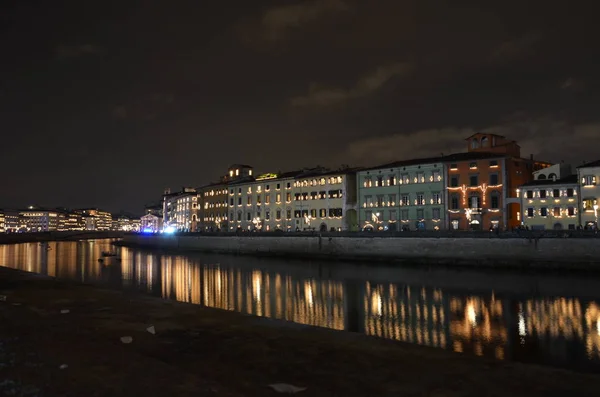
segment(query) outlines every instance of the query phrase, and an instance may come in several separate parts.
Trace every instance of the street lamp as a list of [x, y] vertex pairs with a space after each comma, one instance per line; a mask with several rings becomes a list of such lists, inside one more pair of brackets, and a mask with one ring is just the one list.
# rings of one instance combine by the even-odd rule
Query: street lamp
[[307, 215], [304, 216], [305, 225], [306, 224], [308, 225], [308, 229], [310, 229], [310, 225], [313, 218], [312, 216], [307, 214]]

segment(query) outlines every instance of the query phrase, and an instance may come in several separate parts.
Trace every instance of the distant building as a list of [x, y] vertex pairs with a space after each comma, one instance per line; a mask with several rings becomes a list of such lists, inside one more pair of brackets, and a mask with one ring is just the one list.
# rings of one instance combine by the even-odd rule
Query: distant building
[[155, 233], [160, 232], [163, 228], [162, 216], [149, 213], [141, 217], [140, 222], [140, 230], [144, 232], [150, 232]]
[[19, 215], [19, 211], [15, 210], [4, 210], [4, 214], [5, 232], [10, 233], [14, 233], [20, 231], [18, 230], [25, 229], [21, 222], [21, 218]]
[[4, 211], [0, 209], [0, 233], [5, 233], [5, 218]]
[[581, 166], [577, 167], [577, 174], [581, 192], [580, 197], [580, 206], [581, 210], [580, 215], [580, 224], [587, 229], [598, 229], [600, 207], [600, 160], [588, 163]]
[[446, 228], [445, 185], [445, 170], [442, 158], [428, 158], [412, 160], [400, 161], [363, 170], [358, 172], [358, 193], [360, 202], [359, 215], [360, 227], [364, 230], [378, 231], [417, 230], [438, 230]]
[[579, 225], [578, 210], [579, 185], [577, 181], [577, 175], [572, 174], [571, 166], [566, 164], [557, 164], [532, 173], [534, 180], [521, 186], [518, 192], [521, 202], [521, 213], [522, 225], [533, 230], [574, 230]]
[[226, 231], [228, 227], [227, 194], [227, 182], [220, 182], [204, 186], [198, 189], [199, 193], [200, 206], [199, 211], [200, 225], [198, 229], [200, 231], [217, 231], [222, 230]]
[[64, 211], [59, 214], [59, 222], [58, 231], [81, 231], [85, 230], [85, 224], [82, 215], [78, 213], [68, 211]]
[[111, 213], [94, 208], [88, 208], [82, 209], [74, 210], [74, 213], [81, 215], [85, 230], [104, 231], [110, 231], [112, 228], [112, 217]]
[[195, 188], [183, 188], [181, 192], [171, 193], [168, 188], [163, 196], [163, 228], [172, 228], [178, 231], [182, 231], [187, 232], [196, 231], [198, 218], [198, 194]]
[[20, 229], [26, 232], [40, 232], [57, 231], [59, 224], [59, 212], [57, 211], [31, 207], [28, 209], [19, 211], [19, 216], [21, 219], [21, 225]]

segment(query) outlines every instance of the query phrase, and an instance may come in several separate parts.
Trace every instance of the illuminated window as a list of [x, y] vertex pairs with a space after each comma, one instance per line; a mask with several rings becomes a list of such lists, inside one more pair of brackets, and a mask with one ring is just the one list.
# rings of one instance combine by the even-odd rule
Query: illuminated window
[[388, 186], [395, 186], [396, 184], [396, 177], [395, 175], [391, 175], [390, 177], [389, 175], [388, 182]]
[[323, 208], [319, 210], [319, 217], [321, 218], [325, 218], [327, 215], [327, 210]]
[[271, 196], [267, 194], [266, 196], [265, 194], [265, 204], [268, 204], [266, 205], [270, 204], [270, 198]]
[[239, 169], [236, 169], [235, 171], [235, 175], [238, 176], [239, 176]]
[[477, 167], [477, 163], [475, 162], [471, 162], [469, 166], [470, 169], [476, 169]]
[[421, 193], [417, 193], [416, 197], [417, 205], [421, 205], [419, 206], [425, 205], [425, 198], [424, 193], [420, 192]]
[[569, 216], [573, 216], [575, 215], [575, 211], [574, 207], [568, 207], [567, 212]]
[[591, 175], [587, 175], [582, 178], [582, 182], [583, 186], [591, 186], [596, 185], [596, 177]]
[[401, 198], [401, 202], [403, 206], [406, 206], [410, 204], [410, 198], [408, 194], [403, 194]]
[[286, 210], [286, 218], [287, 220], [291, 220], [292, 219], [291, 216], [292, 211], [290, 210]]
[[553, 215], [556, 217], [560, 217], [561, 215], [561, 208], [559, 207], [554, 207], [553, 211]]
[[432, 195], [432, 204], [441, 204], [442, 202], [442, 200], [440, 192], [433, 192]]
[[286, 193], [286, 202], [289, 203], [291, 202], [291, 193], [287, 192], [289, 193]]
[[277, 210], [276, 213], [276, 220], [280, 220], [281, 218], [281, 210]]

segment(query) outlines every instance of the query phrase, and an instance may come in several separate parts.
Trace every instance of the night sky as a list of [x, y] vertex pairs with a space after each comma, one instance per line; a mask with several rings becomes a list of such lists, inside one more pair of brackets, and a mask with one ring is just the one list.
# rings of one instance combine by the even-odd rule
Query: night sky
[[520, 141], [524, 157], [532, 153], [542, 160], [575, 162], [600, 159], [600, 27], [590, 2], [394, 0], [248, 1], [151, 0], [53, 1], [0, 0], [0, 128], [1, 134], [0, 207], [20, 207], [31, 204], [72, 207], [97, 206], [113, 211], [142, 211], [144, 203], [159, 199], [164, 187], [198, 186], [218, 179], [232, 162], [252, 164], [259, 173], [311, 166], [367, 165], [463, 150], [463, 139], [476, 131], [492, 131]]

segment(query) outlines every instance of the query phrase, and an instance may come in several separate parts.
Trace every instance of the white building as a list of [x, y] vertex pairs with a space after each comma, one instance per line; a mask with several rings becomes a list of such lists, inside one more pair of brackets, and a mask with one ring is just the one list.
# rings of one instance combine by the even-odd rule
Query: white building
[[162, 230], [162, 217], [149, 213], [141, 217], [141, 231], [145, 232], [149, 232], [156, 233]]
[[296, 176], [293, 186], [293, 204], [294, 230], [345, 231], [358, 231], [356, 170], [348, 169], [333, 171], [318, 169], [313, 169]]
[[566, 164], [556, 164], [533, 173], [534, 180], [521, 186], [518, 191], [521, 202], [521, 213], [522, 225], [533, 230], [575, 230], [579, 224], [578, 206], [579, 188], [576, 175], [572, 174], [571, 166]]
[[586, 229], [592, 228], [597, 230], [598, 224], [600, 200], [600, 160], [578, 166], [577, 170], [578, 182], [580, 186], [580, 225]]
[[301, 172], [290, 172], [281, 174], [270, 173], [257, 176], [256, 179], [249, 178], [229, 183], [229, 231], [242, 230], [273, 231], [277, 230], [290, 231], [294, 229], [292, 192], [295, 176]]
[[195, 188], [183, 188], [181, 192], [171, 193], [168, 188], [163, 196], [163, 228], [172, 228], [178, 231], [195, 231], [198, 219], [198, 194]]

